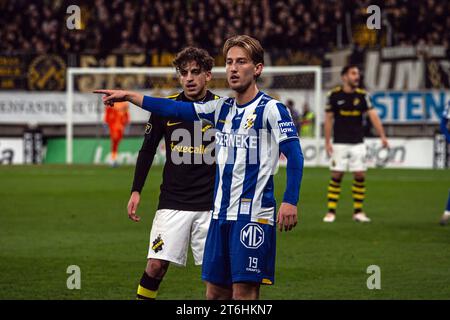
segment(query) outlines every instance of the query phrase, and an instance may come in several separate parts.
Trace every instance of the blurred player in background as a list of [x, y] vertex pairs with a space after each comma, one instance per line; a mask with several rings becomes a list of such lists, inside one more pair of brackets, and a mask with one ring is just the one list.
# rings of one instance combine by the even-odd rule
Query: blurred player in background
[[[441, 118], [440, 127], [441, 131], [445, 136], [447, 141], [450, 145], [450, 132], [447, 125], [449, 121], [450, 117], [450, 102], [449, 100]], [[442, 225], [446, 225], [449, 223], [450, 217], [450, 190], [447, 202], [446, 208], [441, 218], [440, 223]]]
[[[181, 120], [175, 117], [162, 117], [152, 113], [145, 129], [144, 141], [137, 160], [131, 196], [128, 205], [128, 216], [134, 221], [140, 220], [136, 213], [140, 200], [140, 195], [161, 138], [165, 137], [166, 160], [164, 168], [158, 207], [153, 222], [151, 231], [147, 266], [138, 286], [137, 299], [155, 299], [161, 282], [168, 269], [170, 263], [180, 266], [186, 266], [188, 247], [190, 243], [196, 265], [201, 265], [206, 237], [211, 217], [211, 212], [213, 200], [215, 168], [214, 162], [208, 164], [204, 162], [194, 163], [195, 154], [203, 153], [210, 148], [214, 149], [214, 143], [202, 134], [212, 127], [210, 124]], [[207, 90], [207, 85], [211, 78], [211, 71], [214, 61], [207, 51], [198, 48], [188, 47], [178, 53], [173, 62], [183, 91], [168, 98], [177, 101], [187, 101], [204, 102], [220, 98]], [[177, 132], [190, 132], [191, 141], [181, 140]], [[176, 163], [175, 159], [177, 155], [181, 157], [188, 156], [189, 162]], [[202, 140], [197, 142], [193, 137], [199, 134]]]
[[[258, 299], [261, 284], [274, 284], [276, 244], [276, 223], [280, 230], [290, 231], [297, 223], [297, 206], [303, 170], [303, 157], [296, 129], [287, 107], [259, 90], [257, 86], [257, 80], [263, 71], [264, 51], [258, 40], [244, 35], [230, 38], [226, 41], [223, 50], [226, 62], [227, 81], [237, 98], [224, 98], [201, 103], [190, 103], [150, 97], [135, 92], [112, 90], [97, 90], [93, 92], [105, 94], [103, 101], [108, 105], [115, 101], [128, 101], [151, 112], [162, 115], [175, 116], [188, 120], [205, 120], [214, 124], [216, 130], [216, 175], [213, 217], [208, 231], [203, 262], [202, 277], [207, 286], [207, 299]], [[279, 150], [287, 157], [287, 180], [285, 193], [277, 215], [274, 194], [273, 172], [279, 158]]]
[[286, 107], [288, 108], [297, 131], [297, 133], [299, 133], [301, 128], [301, 120], [300, 116], [295, 107], [294, 101], [292, 99], [288, 99], [286, 102]]
[[310, 110], [309, 103], [305, 102], [303, 107], [303, 111], [301, 119], [301, 126], [300, 137], [304, 138], [305, 137], [314, 137], [314, 129], [315, 117], [314, 112]]
[[[341, 182], [346, 170], [352, 172], [354, 177], [352, 189], [354, 213], [353, 220], [360, 222], [371, 222], [363, 210], [363, 203], [365, 195], [366, 147], [363, 142], [363, 115], [366, 111], [381, 140], [382, 146], [386, 149], [389, 145], [383, 127], [376, 111], [372, 106], [369, 95], [365, 90], [359, 88], [360, 74], [358, 67], [354, 65], [348, 65], [341, 70], [342, 84], [328, 93], [324, 126], [325, 132], [325, 145], [327, 153], [331, 158], [331, 178], [328, 188], [328, 211], [323, 220], [325, 222], [335, 222], [336, 210], [341, 190]], [[333, 130], [333, 145], [331, 141], [331, 134]]]
[[111, 156], [112, 166], [114, 167], [118, 165], [117, 158], [119, 145], [123, 137], [125, 129], [129, 122], [128, 102], [116, 102], [112, 108], [107, 108], [105, 111], [104, 122], [108, 125], [111, 144]]

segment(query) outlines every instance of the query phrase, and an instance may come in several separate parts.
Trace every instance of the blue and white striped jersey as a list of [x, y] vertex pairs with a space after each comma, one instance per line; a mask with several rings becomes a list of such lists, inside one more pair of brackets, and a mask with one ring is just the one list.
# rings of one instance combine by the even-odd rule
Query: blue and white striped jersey
[[279, 144], [290, 139], [298, 139], [297, 132], [289, 111], [283, 104], [260, 91], [253, 100], [244, 105], [237, 105], [234, 98], [223, 98], [202, 103], [194, 103], [194, 108], [199, 118], [211, 122], [216, 128], [215, 136], [216, 148], [216, 172], [213, 219], [240, 220], [264, 223], [275, 225], [275, 207], [273, 175], [278, 163], [279, 155]]

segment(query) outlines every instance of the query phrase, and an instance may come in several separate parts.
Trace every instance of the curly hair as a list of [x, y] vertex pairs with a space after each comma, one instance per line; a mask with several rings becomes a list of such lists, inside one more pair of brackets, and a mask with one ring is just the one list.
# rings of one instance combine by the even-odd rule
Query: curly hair
[[200, 48], [192, 47], [186, 47], [176, 55], [175, 59], [173, 60], [173, 64], [177, 71], [184, 67], [188, 62], [195, 61], [201, 69], [203, 71], [211, 71], [214, 65], [214, 60], [206, 50]]

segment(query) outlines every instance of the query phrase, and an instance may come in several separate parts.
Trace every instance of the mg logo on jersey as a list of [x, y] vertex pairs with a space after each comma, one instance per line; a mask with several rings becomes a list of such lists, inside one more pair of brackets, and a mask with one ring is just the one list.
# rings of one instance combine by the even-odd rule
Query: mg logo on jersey
[[254, 223], [248, 223], [241, 231], [240, 236], [240, 240], [243, 245], [247, 248], [252, 249], [256, 249], [260, 247], [264, 241], [264, 232], [263, 230], [258, 224]]

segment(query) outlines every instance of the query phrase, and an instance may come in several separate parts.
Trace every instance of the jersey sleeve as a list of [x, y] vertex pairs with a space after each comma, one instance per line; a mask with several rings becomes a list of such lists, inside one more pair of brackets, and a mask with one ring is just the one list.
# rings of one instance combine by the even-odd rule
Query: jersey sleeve
[[141, 193], [145, 183], [147, 176], [152, 164], [157, 148], [162, 137], [163, 137], [165, 128], [162, 120], [158, 115], [152, 114], [146, 126], [145, 131], [144, 140], [141, 148], [138, 154], [132, 187], [132, 192], [135, 191]]
[[279, 102], [270, 106], [267, 115], [267, 126], [275, 140], [278, 145], [285, 141], [291, 139], [298, 139], [297, 131], [295, 125], [293, 121], [290, 113], [286, 106]]
[[326, 112], [334, 112], [335, 110], [333, 95], [331, 91], [329, 92], [328, 93], [326, 98], [325, 111]]
[[369, 110], [373, 108], [372, 99], [369, 93], [365, 92], [363, 96], [364, 106], [364, 111], [365, 111]]
[[219, 105], [223, 104], [224, 98], [219, 98], [221, 99], [216, 99], [205, 102], [195, 102], [194, 105], [194, 109], [199, 119], [203, 119], [213, 124], [215, 124], [215, 118], [216, 110], [221, 106]]

